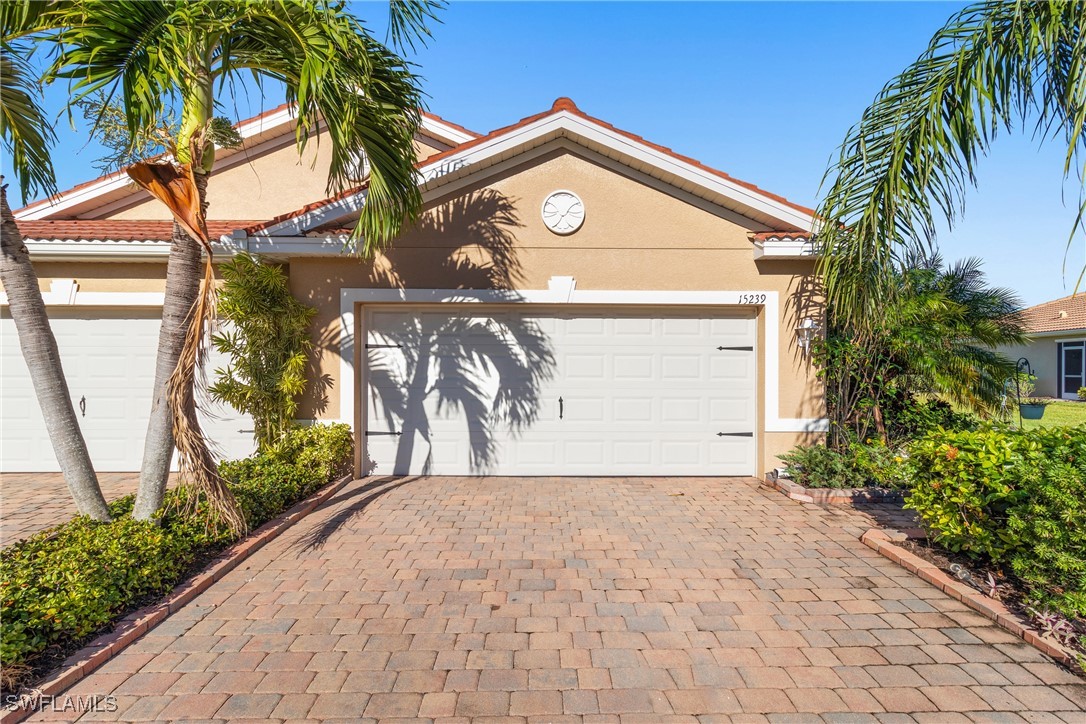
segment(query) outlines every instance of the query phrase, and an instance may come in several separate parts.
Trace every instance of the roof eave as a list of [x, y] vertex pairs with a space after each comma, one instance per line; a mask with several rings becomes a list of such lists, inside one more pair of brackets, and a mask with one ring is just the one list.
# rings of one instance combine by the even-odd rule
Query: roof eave
[[[632, 167], [668, 182], [685, 191], [695, 193], [722, 206], [771, 227], [809, 229], [815, 224], [812, 213], [715, 172], [701, 165], [619, 131], [580, 113], [564, 109], [528, 118], [522, 125], [515, 125], [432, 157], [419, 165], [420, 185], [424, 191], [430, 191], [557, 138], [565, 138], [628, 164]], [[358, 211], [364, 202], [365, 189], [359, 188], [311, 205], [252, 230], [252, 234], [261, 236], [296, 235]]]

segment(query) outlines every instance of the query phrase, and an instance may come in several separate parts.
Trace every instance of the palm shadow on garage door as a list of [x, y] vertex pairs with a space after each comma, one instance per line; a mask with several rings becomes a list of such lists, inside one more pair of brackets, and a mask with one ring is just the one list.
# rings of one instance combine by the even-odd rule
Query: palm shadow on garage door
[[[386, 452], [384, 466], [369, 466], [366, 473], [394, 474], [398, 471], [428, 474], [434, 470], [434, 449], [447, 441], [456, 446], [444, 454], [465, 456], [464, 463], [472, 473], [481, 474], [493, 469], [501, 448], [499, 440], [518, 435], [539, 418], [541, 385], [554, 374], [555, 359], [547, 336], [535, 321], [510, 314], [451, 315], [439, 313], [385, 314], [379, 335], [367, 334], [364, 351], [368, 417], [363, 426], [369, 450], [380, 445]], [[375, 267], [370, 280], [374, 287], [512, 290], [522, 274], [514, 247], [514, 230], [521, 226], [512, 200], [489, 188], [448, 201], [424, 216], [417, 229], [386, 253], [387, 264]], [[450, 425], [459, 428], [458, 434], [448, 435]]]

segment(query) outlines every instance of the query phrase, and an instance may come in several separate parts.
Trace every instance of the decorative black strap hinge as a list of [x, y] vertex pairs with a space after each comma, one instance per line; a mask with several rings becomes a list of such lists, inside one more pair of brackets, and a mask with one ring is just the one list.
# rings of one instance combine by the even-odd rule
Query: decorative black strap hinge
[[365, 344], [364, 348], [368, 349], [383, 348], [401, 348], [404, 346], [401, 344]]
[[753, 437], [755, 433], [751, 432], [718, 432], [717, 435], [719, 437], [727, 436], [746, 437]]
[[368, 430], [363, 432], [363, 435], [368, 436], [399, 436], [403, 434], [402, 431], [370, 431]]
[[718, 346], [716, 350], [723, 351], [754, 351], [754, 346]]

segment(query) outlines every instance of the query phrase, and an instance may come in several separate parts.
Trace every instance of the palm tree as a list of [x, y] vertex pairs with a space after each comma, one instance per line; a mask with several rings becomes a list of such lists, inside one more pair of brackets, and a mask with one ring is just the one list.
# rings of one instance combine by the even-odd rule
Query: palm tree
[[[966, 191], [975, 184], [975, 166], [999, 130], [1011, 131], [1017, 124], [1035, 120], [1035, 135], [1042, 139], [1062, 139], [1067, 146], [1064, 175], [1077, 166], [1079, 153], [1086, 145], [1086, 40], [1083, 36], [1086, 6], [1082, 0], [1039, 2], [982, 0], [958, 12], [934, 35], [927, 49], [915, 62], [887, 84], [846, 137], [837, 162], [827, 173], [829, 188], [818, 210], [825, 222], [818, 234], [825, 252], [820, 261], [827, 303], [839, 318], [858, 326], [876, 322], [887, 299], [897, 292], [893, 270], [905, 266], [910, 251], [930, 251], [940, 222], [952, 223], [963, 208]], [[1075, 228], [1081, 226], [1086, 199]], [[1081, 177], [1086, 168], [1076, 168]]]
[[979, 258], [961, 259], [944, 270], [941, 256], [915, 257], [900, 275], [896, 303], [890, 308], [888, 350], [907, 379], [906, 388], [921, 393], [932, 394], [949, 402], [980, 412], [991, 412], [999, 402], [1007, 378], [1014, 375], [1014, 364], [996, 351], [998, 347], [1025, 343], [1025, 335], [1017, 311], [1022, 307], [1019, 298], [1011, 290], [987, 286]]
[[[152, 414], [134, 516], [149, 519], [162, 503], [172, 448], [176, 445], [183, 469], [194, 484], [214, 501], [222, 518], [236, 531], [244, 525], [236, 505], [222, 482], [197, 420], [194, 392], [195, 370], [204, 348], [206, 323], [213, 308], [211, 249], [206, 230], [206, 186], [215, 161], [214, 110], [242, 76], [285, 84], [287, 99], [298, 106], [296, 140], [299, 153], [320, 128], [331, 141], [329, 193], [347, 187], [362, 156], [369, 161], [367, 200], [354, 233], [364, 252], [388, 242], [417, 212], [421, 202], [415, 179], [413, 139], [420, 117], [421, 91], [409, 66], [394, 52], [375, 40], [344, 4], [335, 0], [171, 0], [163, 2], [76, 0], [57, 11], [56, 58], [45, 80], [68, 79], [76, 102], [101, 91], [123, 107], [131, 139], [140, 139], [177, 105], [182, 123], [167, 158], [137, 163], [128, 172], [136, 182], [168, 205], [176, 220], [170, 256]], [[435, 6], [425, 0], [392, 0], [390, 27], [396, 46], [426, 37]], [[201, 282], [201, 250], [205, 257]]]
[[[869, 425], [887, 442], [893, 408], [908, 400], [929, 397], [986, 415], [998, 406], [1006, 380], [1015, 374], [1014, 363], [999, 354], [997, 347], [1024, 343], [1025, 337], [1017, 311], [1022, 305], [1013, 291], [988, 286], [978, 258], [964, 259], [944, 268], [940, 255], [907, 254], [903, 258], [905, 268], [891, 273], [892, 295], [888, 297], [878, 318], [856, 326], [830, 309], [829, 333], [820, 354], [834, 418], [840, 429], [851, 429], [863, 440]], [[844, 438], [830, 443], [844, 444]]]
[[[19, 341], [57, 460], [79, 512], [99, 520], [109, 520], [109, 514], [72, 404], [55, 338], [51, 329], [36, 274], [7, 200], [7, 188], [0, 179], [0, 274]], [[38, 88], [26, 61], [27, 49], [15, 40], [37, 24], [41, 7], [27, 2], [7, 2], [0, 5], [3, 33], [0, 43], [0, 135], [19, 181], [23, 200], [39, 191], [54, 193], [56, 184], [48, 148], [54, 140], [53, 129], [40, 109]]]

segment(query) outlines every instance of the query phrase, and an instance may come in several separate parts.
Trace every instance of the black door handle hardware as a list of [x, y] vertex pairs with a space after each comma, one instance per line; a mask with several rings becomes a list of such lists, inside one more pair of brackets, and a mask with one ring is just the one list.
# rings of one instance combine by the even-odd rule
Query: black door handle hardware
[[558, 404], [559, 402], [559, 420], [563, 419], [564, 415], [564, 401], [562, 397], [559, 397]]
[[79, 406], [81, 413], [82, 417], [85, 417], [86, 413], [86, 397], [82, 396], [79, 402]]

